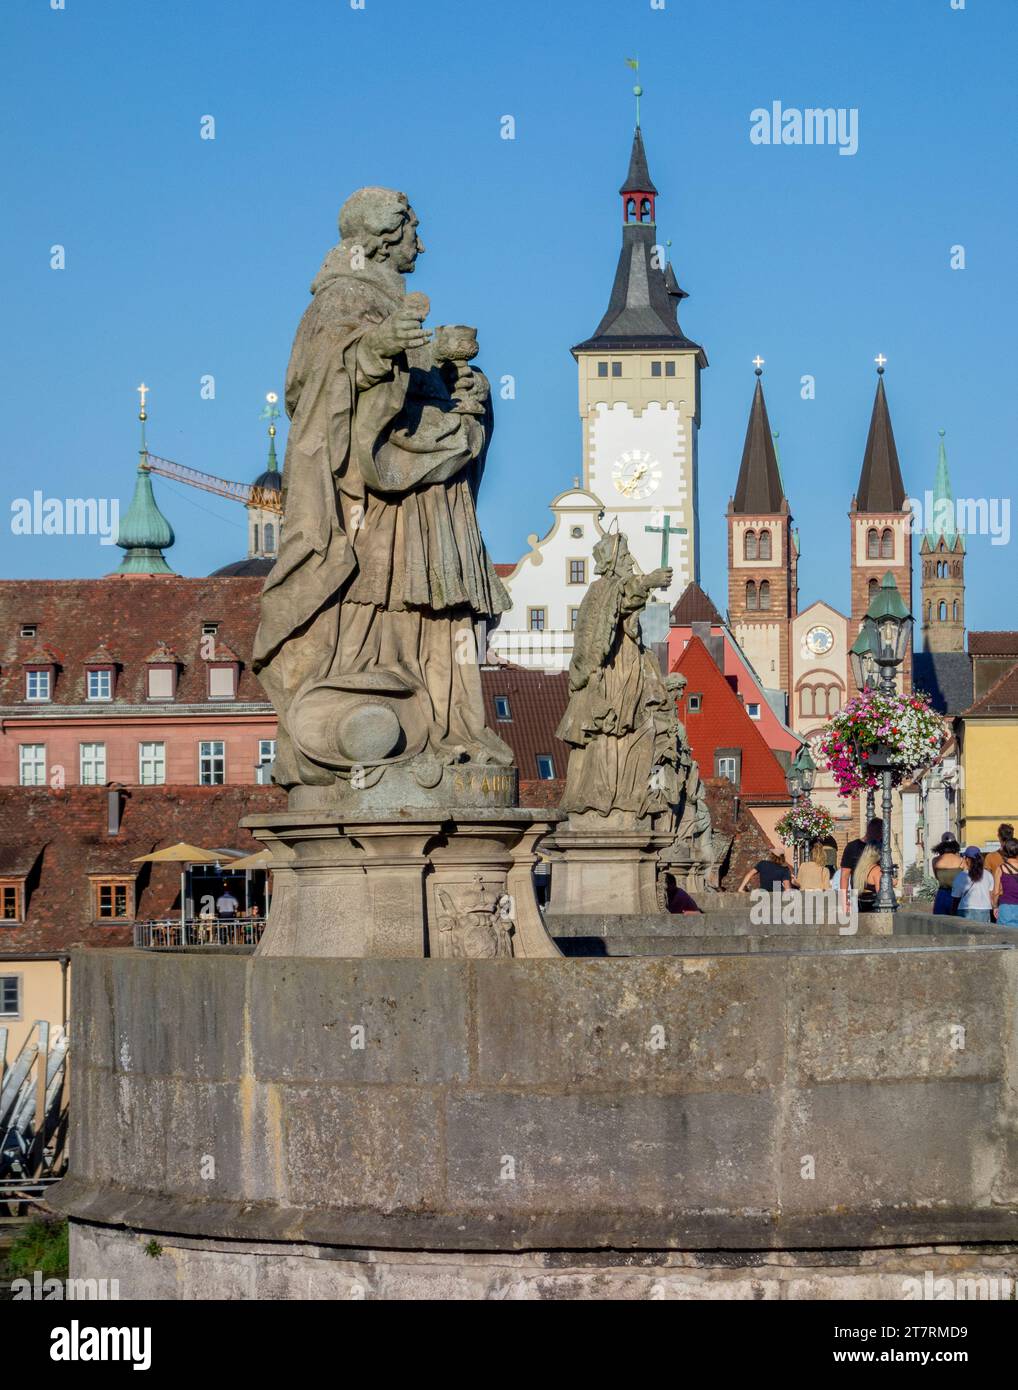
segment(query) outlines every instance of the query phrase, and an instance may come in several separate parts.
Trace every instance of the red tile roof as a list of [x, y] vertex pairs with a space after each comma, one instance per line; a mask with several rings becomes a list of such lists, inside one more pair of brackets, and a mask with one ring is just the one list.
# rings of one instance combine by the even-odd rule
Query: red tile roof
[[105, 925], [93, 922], [89, 874], [136, 875], [137, 917], [164, 917], [179, 911], [180, 867], [174, 864], [132, 865], [132, 858], [186, 840], [210, 849], [232, 848], [250, 853], [261, 847], [238, 823], [248, 814], [286, 806], [286, 792], [274, 786], [253, 785], [232, 787], [137, 787], [123, 793], [120, 832], [115, 836], [107, 835], [107, 789], [77, 786], [58, 791], [42, 788], [0, 787], [0, 877], [27, 877], [26, 923], [12, 927], [0, 922], [0, 955], [65, 950], [76, 945], [130, 945], [133, 930], [129, 923]]
[[[481, 676], [486, 722], [513, 750], [521, 781], [538, 778], [537, 755], [552, 756], [556, 778], [565, 778], [569, 747], [555, 737], [555, 731], [564, 713], [568, 699], [568, 672], [530, 669], [508, 664], [497, 667], [482, 667]], [[507, 721], [499, 718], [495, 708], [495, 696], [508, 697], [511, 718]]]
[[[86, 664], [101, 646], [116, 655], [117, 673], [113, 704], [144, 704], [147, 698], [147, 660], [179, 660], [180, 666], [176, 704], [208, 703], [207, 663], [201, 655], [202, 623], [219, 623], [215, 644], [242, 654], [237, 693], [237, 702], [267, 704], [267, 697], [249, 666], [258, 619], [262, 578], [165, 576], [116, 576], [86, 580], [0, 580], [0, 706], [21, 705], [24, 700], [24, 663], [33, 660], [58, 662], [51, 703], [59, 707], [86, 703]], [[37, 624], [37, 637], [20, 638], [21, 624]], [[36, 654], [52, 648], [53, 656]]]
[[1013, 656], [1018, 659], [1018, 631], [970, 631], [968, 635], [968, 650], [971, 655], [1002, 656]]
[[[686, 693], [679, 705], [679, 714], [685, 725], [693, 753], [704, 776], [714, 775], [716, 750], [733, 748], [741, 750], [741, 778], [739, 790], [742, 797], [754, 800], [788, 802], [789, 798], [783, 769], [739, 699], [699, 638], [693, 635], [673, 668], [687, 677]], [[692, 713], [688, 707], [689, 694], [699, 694], [702, 698], [700, 710]]]
[[1018, 711], [1018, 663], [1002, 675], [990, 689], [964, 712], [962, 717], [980, 716], [989, 717], [1014, 718]]

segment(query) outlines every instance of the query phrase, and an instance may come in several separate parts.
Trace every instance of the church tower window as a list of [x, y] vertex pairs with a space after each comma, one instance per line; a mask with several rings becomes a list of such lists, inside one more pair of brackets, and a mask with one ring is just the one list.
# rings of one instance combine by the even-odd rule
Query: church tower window
[[762, 580], [759, 585], [759, 606], [760, 610], [770, 610], [771, 606], [771, 597], [770, 582], [767, 580]]
[[876, 528], [869, 528], [867, 535], [867, 558], [874, 559], [879, 559], [879, 536]]
[[746, 606], [748, 610], [754, 611], [758, 609], [758, 596], [756, 583], [753, 581], [748, 581], [746, 585]]
[[762, 530], [759, 536], [758, 553], [759, 559], [763, 561], [770, 561], [772, 557], [772, 540], [770, 530]]
[[756, 532], [752, 530], [747, 530], [744, 536], [744, 559], [749, 560], [756, 560], [758, 557], [758, 540]]
[[880, 558], [887, 559], [894, 559], [894, 539], [892, 530], [889, 528], [885, 528], [881, 537]]

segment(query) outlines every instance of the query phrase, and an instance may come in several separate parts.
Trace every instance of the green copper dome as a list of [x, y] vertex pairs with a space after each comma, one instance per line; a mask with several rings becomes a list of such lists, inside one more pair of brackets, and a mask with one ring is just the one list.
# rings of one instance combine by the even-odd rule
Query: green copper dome
[[173, 528], [159, 510], [153, 492], [150, 472], [143, 462], [138, 467], [135, 489], [129, 508], [120, 522], [116, 544], [126, 552], [116, 574], [174, 574], [161, 552], [175, 543]]

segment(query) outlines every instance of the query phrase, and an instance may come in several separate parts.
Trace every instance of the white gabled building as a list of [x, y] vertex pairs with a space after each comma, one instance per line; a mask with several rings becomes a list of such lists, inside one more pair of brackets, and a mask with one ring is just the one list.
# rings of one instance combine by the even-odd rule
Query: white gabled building
[[593, 577], [593, 547], [604, 534], [600, 519], [603, 509], [598, 497], [575, 486], [554, 498], [550, 505], [554, 522], [541, 540], [535, 533], [527, 537], [531, 550], [514, 565], [497, 567], [512, 598], [513, 608], [502, 616], [499, 626], [489, 635], [488, 650], [499, 660], [526, 667], [553, 670], [567, 669], [572, 655], [574, 626], [579, 606]]

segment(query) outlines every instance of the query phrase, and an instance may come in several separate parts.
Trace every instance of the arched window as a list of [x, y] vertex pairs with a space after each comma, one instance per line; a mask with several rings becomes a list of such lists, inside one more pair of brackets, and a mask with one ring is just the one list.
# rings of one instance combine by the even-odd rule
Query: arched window
[[957, 622], [959, 619], [959, 604], [956, 599], [953, 604], [953, 621]]
[[760, 560], [771, 560], [772, 556], [772, 538], [769, 530], [764, 530], [760, 532], [758, 551]]
[[762, 610], [770, 610], [771, 602], [770, 583], [766, 580], [762, 580], [759, 585], [759, 608]]
[[628, 198], [626, 204], [626, 218], [627, 222], [634, 221], [636, 216], [636, 206], [634, 198]]
[[758, 595], [756, 585], [754, 581], [748, 581], [746, 585], [746, 606], [748, 610], [757, 610], [758, 606]]
[[266, 523], [264, 527], [264, 545], [266, 552], [273, 553], [275, 550], [275, 529], [274, 525], [270, 523]]
[[880, 553], [880, 558], [891, 559], [894, 557], [894, 540], [893, 531], [889, 528], [885, 528], [881, 536]]
[[651, 204], [649, 199], [645, 198], [641, 200], [640, 211], [640, 221], [648, 224], [651, 220]]
[[820, 686], [814, 687], [814, 711], [817, 716], [826, 716], [828, 713], [828, 707], [826, 687]]
[[252, 531], [253, 543], [253, 550], [256, 555], [259, 551], [259, 527], [257, 523], [254, 523]]
[[800, 715], [814, 715], [814, 695], [812, 686], [803, 686], [800, 691]]
[[747, 530], [744, 535], [744, 559], [749, 560], [756, 560], [758, 557], [758, 542], [757, 533], [752, 530]]
[[879, 582], [874, 578], [870, 578], [868, 585], [868, 603], [871, 605], [878, 592], [879, 588]]
[[946, 621], [947, 617], [947, 604], [945, 601], [941, 601], [939, 605], [938, 614], [938, 619], [941, 621]]
[[833, 685], [828, 688], [828, 713], [831, 717], [839, 712], [841, 700], [841, 692], [839, 687]]
[[932, 603], [927, 601], [926, 610], [926, 623], [929, 624], [932, 618]]
[[879, 536], [876, 528], [870, 528], [867, 534], [867, 558], [875, 559], [879, 557]]

